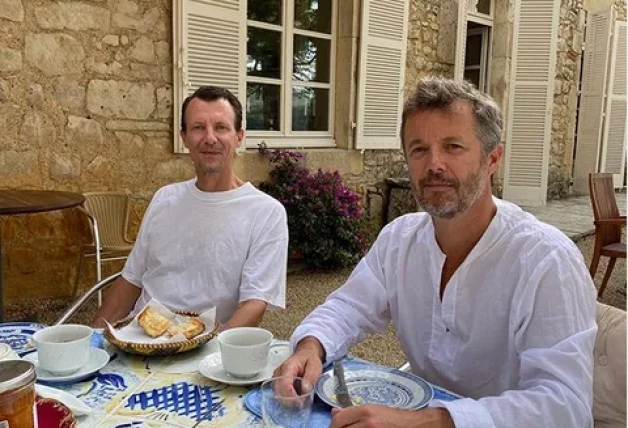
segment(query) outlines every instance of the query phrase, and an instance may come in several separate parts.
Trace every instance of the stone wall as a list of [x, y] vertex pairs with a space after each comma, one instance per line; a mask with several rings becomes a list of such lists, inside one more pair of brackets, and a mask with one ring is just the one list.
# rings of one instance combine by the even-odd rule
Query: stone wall
[[557, 199], [566, 197], [569, 193], [573, 156], [574, 140], [576, 125], [576, 117], [577, 101], [585, 21], [585, 16], [582, 0], [563, 0], [560, 7], [555, 80], [551, 143], [550, 148], [550, 161], [548, 175], [548, 199]]

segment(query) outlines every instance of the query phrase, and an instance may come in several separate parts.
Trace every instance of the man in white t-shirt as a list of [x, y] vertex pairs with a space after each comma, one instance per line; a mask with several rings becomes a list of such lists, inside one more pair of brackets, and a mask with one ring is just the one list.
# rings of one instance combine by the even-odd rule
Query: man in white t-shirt
[[595, 321], [595, 290], [578, 248], [562, 233], [510, 203], [492, 197], [491, 178], [502, 156], [502, 115], [494, 101], [468, 83], [434, 78], [421, 81], [403, 111], [401, 135], [414, 196], [426, 212], [404, 215], [385, 227], [367, 255], [361, 260], [347, 281], [301, 323], [292, 336], [293, 356], [277, 369], [276, 375], [300, 375], [315, 383], [324, 362], [344, 357], [351, 347], [371, 333], [382, 332], [391, 321], [413, 372], [436, 384], [466, 397], [452, 402], [433, 400], [427, 409], [413, 412], [372, 405], [334, 409], [331, 427], [385, 427], [532, 428], [592, 427], [592, 352], [597, 329]]
[[288, 234], [286, 211], [279, 202], [236, 176], [232, 164], [234, 152], [243, 142], [242, 108], [238, 99], [226, 89], [207, 86], [200, 88], [183, 102], [182, 111], [181, 136], [195, 166], [196, 178], [189, 181], [165, 186], [156, 192], [144, 216], [136, 242], [120, 276], [112, 286], [103, 304], [94, 317], [93, 326], [103, 326], [105, 320], [112, 322], [138, 311], [153, 297], [172, 310], [203, 311], [216, 306], [216, 318], [224, 328], [259, 325], [267, 307], [285, 308], [285, 296]]

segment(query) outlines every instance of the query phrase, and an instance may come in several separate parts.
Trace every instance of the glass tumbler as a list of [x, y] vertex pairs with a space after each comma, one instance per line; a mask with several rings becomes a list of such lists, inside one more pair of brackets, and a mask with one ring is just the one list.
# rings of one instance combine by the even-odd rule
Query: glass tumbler
[[285, 376], [281, 377], [272, 378], [264, 382], [261, 387], [262, 411], [263, 422], [265, 427], [281, 428], [307, 428], [309, 425], [312, 409], [314, 390], [313, 386], [307, 381], [302, 378]]

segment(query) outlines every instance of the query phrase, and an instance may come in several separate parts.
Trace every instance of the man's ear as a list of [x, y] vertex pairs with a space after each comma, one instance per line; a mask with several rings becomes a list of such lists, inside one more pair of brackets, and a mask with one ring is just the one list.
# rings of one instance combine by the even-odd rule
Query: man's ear
[[182, 128], [180, 131], [180, 137], [183, 142], [184, 146], [189, 149], [186, 137], [186, 133]]
[[496, 171], [503, 156], [504, 146], [502, 143], [498, 143], [489, 154], [488, 158], [489, 160], [489, 174], [493, 174]]
[[244, 129], [240, 129], [240, 130], [236, 132], [237, 138], [237, 146], [235, 147], [239, 148], [242, 144], [244, 140], [245, 134], [245, 133]]

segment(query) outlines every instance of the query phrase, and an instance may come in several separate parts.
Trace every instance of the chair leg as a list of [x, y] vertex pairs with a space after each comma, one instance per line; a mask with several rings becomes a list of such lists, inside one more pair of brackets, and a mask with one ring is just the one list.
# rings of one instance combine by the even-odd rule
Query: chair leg
[[596, 274], [600, 259], [601, 254], [600, 253], [600, 249], [598, 249], [598, 246], [596, 241], [594, 248], [592, 259], [590, 266], [590, 274], [593, 280], [595, 278], [595, 274]]
[[604, 291], [606, 287], [608, 281], [610, 277], [616, 261], [616, 258], [612, 257], [609, 260], [607, 268], [601, 285], [599, 290], [598, 297], [600, 297], [601, 298]]
[[77, 298], [77, 294], [80, 281], [81, 272], [82, 270], [83, 260], [85, 256], [85, 253], [83, 249], [81, 249], [78, 255], [77, 272], [76, 272], [74, 284], [72, 294], [72, 298], [75, 299]]

